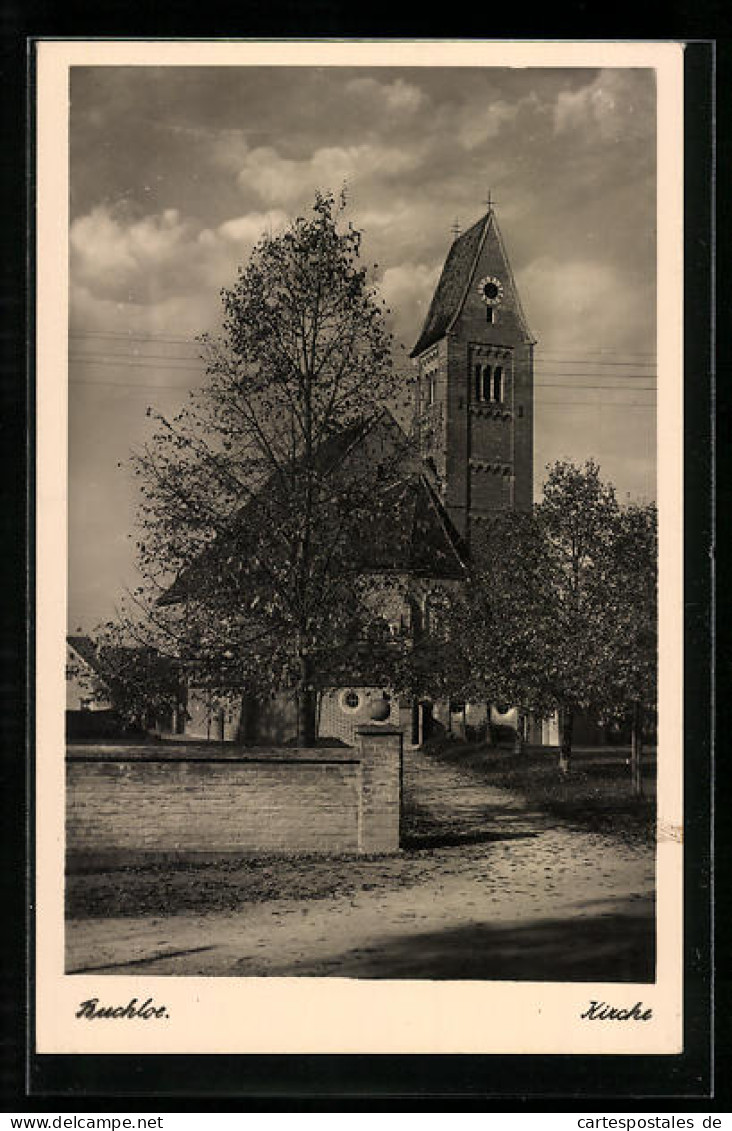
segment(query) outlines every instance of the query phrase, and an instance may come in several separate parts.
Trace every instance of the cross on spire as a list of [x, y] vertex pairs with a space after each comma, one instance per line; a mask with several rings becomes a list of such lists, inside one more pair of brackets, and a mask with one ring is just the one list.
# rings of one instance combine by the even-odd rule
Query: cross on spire
[[489, 187], [488, 191], [487, 198], [485, 202], [488, 210], [492, 210], [494, 206], [497, 202], [492, 199], [491, 190]]

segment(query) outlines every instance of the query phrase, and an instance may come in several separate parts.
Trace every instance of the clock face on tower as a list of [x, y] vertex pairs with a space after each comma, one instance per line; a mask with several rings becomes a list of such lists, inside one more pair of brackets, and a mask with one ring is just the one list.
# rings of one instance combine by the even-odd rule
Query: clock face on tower
[[480, 281], [477, 288], [479, 294], [486, 305], [492, 307], [498, 306], [502, 300], [503, 296], [503, 286], [499, 278], [492, 276], [485, 276]]

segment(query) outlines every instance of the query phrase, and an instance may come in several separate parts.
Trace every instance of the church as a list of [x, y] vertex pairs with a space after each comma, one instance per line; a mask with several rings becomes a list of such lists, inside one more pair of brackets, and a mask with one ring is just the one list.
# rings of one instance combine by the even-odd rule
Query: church
[[[533, 373], [535, 341], [530, 332], [493, 207], [490, 201], [486, 213], [461, 235], [456, 231], [421, 331], [410, 355], [416, 370], [416, 415], [419, 431], [419, 451], [403, 489], [394, 499], [392, 540], [381, 538], [382, 553], [364, 567], [399, 580], [393, 600], [383, 598], [377, 613], [394, 633], [406, 630], [413, 638], [430, 629], [431, 616], [446, 591], [465, 582], [471, 543], [496, 510], [531, 508], [533, 485]], [[352, 743], [359, 724], [378, 721], [402, 727], [407, 742], [416, 746], [427, 738], [435, 724], [449, 730], [467, 719], [475, 726], [486, 725], [486, 704], [458, 705], [402, 701], [387, 688], [370, 686], [354, 672], [354, 684], [321, 689], [318, 710], [318, 737]], [[293, 741], [296, 707], [283, 696], [257, 706], [253, 718], [233, 717], [214, 701], [192, 688], [187, 695], [185, 733], [188, 737], [260, 743]], [[399, 426], [389, 414], [377, 426], [384, 444]], [[355, 437], [347, 454], [374, 442], [373, 434]], [[511, 713], [491, 721], [512, 724]]]

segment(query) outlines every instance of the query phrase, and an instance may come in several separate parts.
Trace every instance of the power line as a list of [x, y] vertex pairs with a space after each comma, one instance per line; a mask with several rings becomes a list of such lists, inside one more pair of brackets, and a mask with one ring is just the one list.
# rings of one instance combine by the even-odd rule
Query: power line
[[540, 347], [535, 351], [535, 357], [561, 357], [574, 355], [577, 356], [597, 356], [602, 357], [615, 355], [619, 353], [627, 357], [634, 358], [645, 357], [655, 359], [657, 355], [656, 351], [640, 351], [608, 349], [602, 349], [594, 350], [590, 349], [576, 350], [569, 349], [563, 350], [545, 350]]
[[[98, 330], [70, 330], [70, 336], [105, 336], [123, 338], [150, 339], [157, 340], [164, 338], [180, 341], [195, 342], [196, 339], [186, 334], [176, 334], [166, 331], [153, 331], [139, 332], [128, 330], [96, 329]], [[579, 354], [586, 355], [604, 355], [619, 353], [615, 348], [581, 349], [574, 349], [552, 350], [539, 347], [536, 354], [548, 356]], [[656, 357], [656, 351], [630, 350], [621, 351], [627, 356], [637, 357], [641, 356]]]
[[173, 361], [187, 364], [194, 367], [199, 367], [205, 363], [204, 359], [199, 359], [189, 356], [185, 357], [176, 355], [162, 354], [144, 354], [140, 355], [99, 353], [99, 354], [89, 352], [69, 356], [70, 361], [121, 362], [128, 362], [134, 365], [143, 364], [149, 361], [163, 360], [169, 362]]
[[542, 401], [541, 406], [542, 413], [546, 408], [561, 407], [583, 408], [596, 409], [600, 407], [623, 408], [640, 408], [656, 411], [656, 404], [649, 402], [632, 402], [593, 400], [595, 401]]
[[184, 363], [174, 364], [154, 362], [148, 364], [143, 361], [133, 361], [119, 360], [108, 358], [85, 358], [69, 357], [70, 364], [76, 364], [80, 362], [84, 362], [99, 366], [109, 366], [120, 368], [161, 371], [168, 370], [172, 372], [189, 372], [193, 374], [203, 375], [205, 367], [197, 365], [189, 365]]
[[[120, 354], [85, 353], [68, 357], [70, 362], [121, 366], [159, 369], [167, 368], [200, 372], [205, 366], [205, 360], [166, 354], [145, 354], [138, 357]], [[656, 379], [653, 373], [620, 373], [615, 375], [615, 380], [640, 380], [651, 381]], [[561, 375], [573, 379], [588, 378], [588, 379], [608, 377], [603, 373], [584, 373], [545, 374], [550, 377]], [[570, 388], [579, 388], [584, 386], [567, 382], [535, 382], [537, 387], [542, 385], [546, 387], [553, 384]], [[597, 387], [615, 388], [624, 386], [606, 385], [598, 385]], [[165, 361], [166, 365], [158, 364]]]
[[[539, 382], [534, 385], [534, 389], [561, 389], [572, 391], [598, 390], [603, 391], [657, 394], [657, 390], [653, 385], [635, 385], [581, 384], [561, 382], [547, 383]], [[160, 383], [136, 382], [132, 383], [74, 378], [69, 378], [69, 384], [104, 387], [109, 386], [156, 389], [165, 387], [186, 390], [191, 387], [186, 384], [170, 385], [166, 386]], [[177, 372], [188, 371], [193, 373], [200, 372], [191, 367], [155, 365], [139, 367], [153, 369], [157, 372]], [[97, 365], [110, 364], [114, 367], [115, 363], [96, 362]], [[134, 368], [129, 365], [125, 368]]]
[[[656, 358], [656, 351], [619, 351], [612, 349], [584, 349], [580, 351], [564, 350], [544, 350], [539, 348], [535, 355], [537, 361], [545, 359], [548, 365], [563, 362], [571, 364], [578, 364], [591, 359], [593, 365], [623, 366], [629, 363], [644, 366], [652, 366], [654, 362], [636, 361], [640, 358]], [[136, 341], [167, 342], [201, 347], [198, 338], [183, 335], [170, 334], [164, 331], [156, 332], [152, 331], [144, 333], [128, 331], [98, 330], [88, 331], [74, 330], [69, 332], [69, 338], [97, 338], [128, 341]], [[594, 360], [598, 358], [604, 358], [610, 356], [624, 356], [628, 361], [612, 361]]]
[[[185, 393], [189, 391], [187, 386], [176, 384], [160, 384], [156, 385], [138, 382], [134, 383], [111, 381], [110, 382], [78, 380], [73, 379], [68, 383], [72, 385], [98, 387], [103, 389], [112, 388], [123, 388], [129, 390], [135, 390], [147, 394], [163, 391], [175, 391]], [[606, 400], [582, 400], [566, 401], [546, 400], [542, 399], [541, 404], [542, 409], [554, 407], [596, 408], [600, 406], [613, 407], [631, 407], [656, 409], [655, 402], [649, 402]]]
[[[652, 385], [643, 385], [639, 386], [625, 385], [626, 386], [603, 384], [580, 384], [561, 382], [535, 382], [534, 388], [556, 388], [579, 389], [608, 389], [620, 391], [656, 391], [656, 387]], [[577, 375], [592, 377], [593, 375], [590, 374], [586, 375]]]
[[636, 359], [630, 359], [627, 361], [598, 361], [588, 357], [583, 358], [571, 359], [548, 359], [544, 360], [540, 358], [536, 358], [536, 364], [542, 368], [546, 366], [589, 365], [598, 368], [624, 368], [628, 367], [656, 369], [656, 362], [643, 362]]
[[176, 390], [185, 393], [189, 391], [188, 387], [184, 385], [177, 385], [165, 384], [153, 385], [141, 383], [109, 382], [91, 382], [80, 380], [82, 381], [70, 381], [69, 384], [79, 386], [94, 386], [100, 388], [116, 388], [137, 389], [146, 393], [154, 392], [160, 390]]
[[[84, 363], [132, 368], [194, 372], [201, 373], [204, 367], [203, 361], [199, 364], [192, 359], [165, 355], [145, 355], [136, 358], [120, 355], [98, 354], [70, 355], [69, 363]], [[641, 385], [637, 386], [601, 383], [585, 384], [577, 383], [578, 379], [585, 378], [591, 381], [596, 377], [603, 378], [603, 374], [584, 373], [564, 374], [573, 379], [569, 381], [535, 381], [535, 388], [546, 388], [550, 387], [574, 389], [591, 388], [620, 390], [625, 389], [654, 391], [654, 385]], [[652, 381], [656, 379], [651, 374], [617, 374], [615, 380], [642, 381]], [[159, 364], [163, 360], [167, 364]]]
[[157, 333], [140, 333], [98, 330], [100, 331], [69, 331], [69, 338], [104, 338], [119, 339], [127, 341], [139, 341], [170, 342], [188, 344], [196, 346], [200, 344], [195, 338], [178, 335], [168, 335], [163, 332]]
[[[638, 382], [644, 381], [653, 383], [653, 387], [657, 387], [657, 376], [653, 374], [607, 374], [586, 372], [580, 373], [565, 373], [548, 373], [540, 375], [551, 379], [558, 378], [567, 380], [560, 380], [559, 384], [565, 384], [569, 387], [581, 387], [574, 382], [585, 379], [592, 381], [596, 379], [602, 383], [601, 387], [616, 388], [635, 388]], [[545, 382], [538, 380], [534, 385], [553, 384], [552, 380]], [[616, 384], [620, 381], [627, 381], [631, 383], [627, 385]]]

